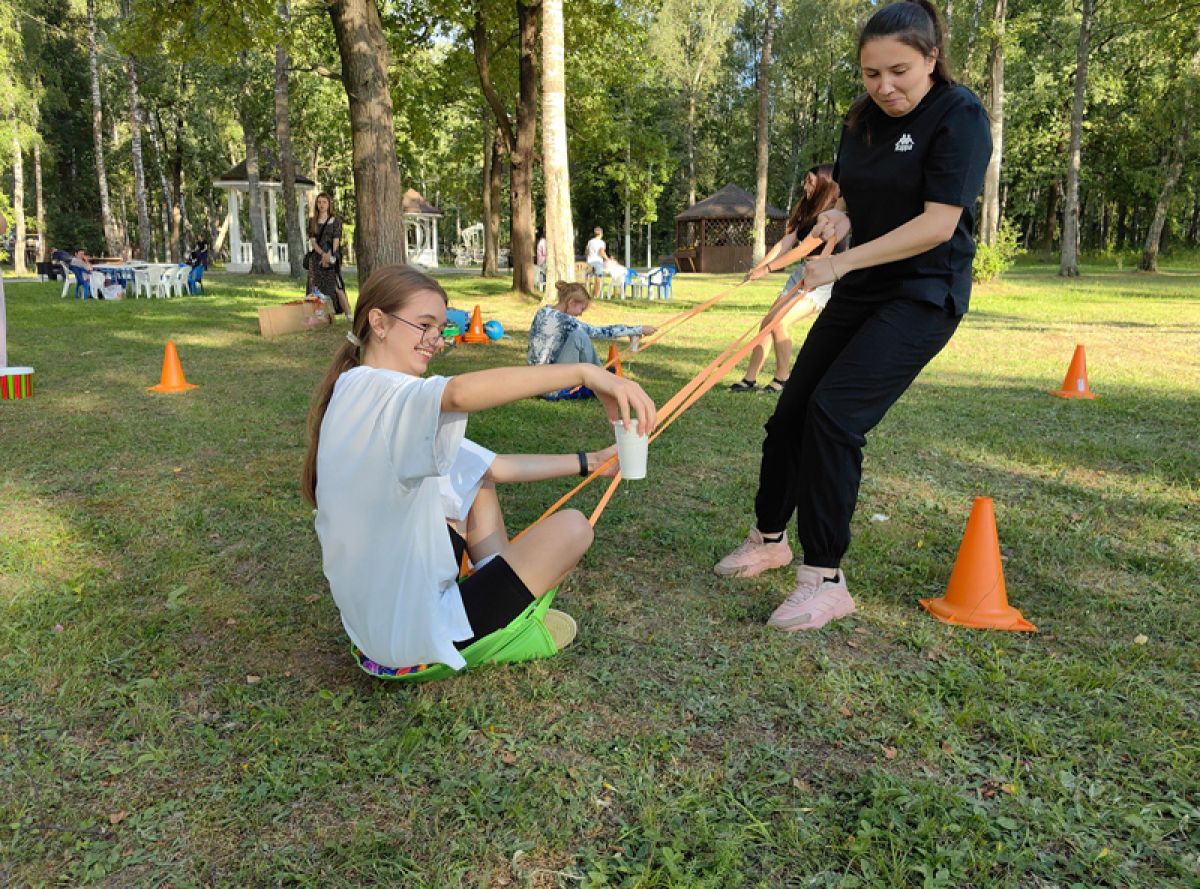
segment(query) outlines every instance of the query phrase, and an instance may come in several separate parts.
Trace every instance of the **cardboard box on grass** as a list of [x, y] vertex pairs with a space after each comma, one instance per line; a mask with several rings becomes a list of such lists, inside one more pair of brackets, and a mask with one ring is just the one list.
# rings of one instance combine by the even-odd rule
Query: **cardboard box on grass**
[[257, 308], [261, 335], [265, 338], [306, 330], [333, 322], [332, 315], [324, 310], [319, 300], [297, 300], [279, 305]]

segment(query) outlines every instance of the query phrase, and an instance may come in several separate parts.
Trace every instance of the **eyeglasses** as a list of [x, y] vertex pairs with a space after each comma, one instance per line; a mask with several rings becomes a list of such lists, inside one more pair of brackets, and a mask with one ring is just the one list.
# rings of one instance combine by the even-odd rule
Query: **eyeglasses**
[[446, 333], [446, 327], [439, 327], [429, 324], [417, 324], [392, 313], [388, 312], [389, 317], [401, 322], [416, 330], [421, 334], [420, 343], [432, 345], [436, 343], [444, 344]]

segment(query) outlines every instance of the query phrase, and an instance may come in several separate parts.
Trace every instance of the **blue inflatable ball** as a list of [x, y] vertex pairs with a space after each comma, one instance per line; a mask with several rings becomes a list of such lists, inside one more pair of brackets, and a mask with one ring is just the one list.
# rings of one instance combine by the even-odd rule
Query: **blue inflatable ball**
[[499, 340], [504, 334], [504, 330], [502, 324], [497, 320], [492, 319], [484, 323], [483, 327], [486, 334], [490, 340]]
[[469, 316], [467, 312], [459, 309], [451, 308], [447, 308], [446, 314], [447, 316], [447, 323], [457, 326], [460, 332], [468, 329], [469, 325]]

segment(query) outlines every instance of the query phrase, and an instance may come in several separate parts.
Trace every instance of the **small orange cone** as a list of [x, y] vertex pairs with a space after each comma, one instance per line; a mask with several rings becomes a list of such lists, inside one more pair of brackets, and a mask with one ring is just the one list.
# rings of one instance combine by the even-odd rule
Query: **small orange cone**
[[196, 384], [188, 384], [185, 378], [174, 342], [169, 340], [166, 344], [161, 374], [161, 380], [158, 385], [147, 387], [147, 391], [170, 393], [181, 392], [196, 388]]
[[937, 599], [920, 599], [920, 604], [938, 619], [948, 623], [975, 628], [1037, 632], [1037, 628], [1023, 617], [1019, 611], [1008, 605], [992, 499], [987, 497], [976, 497], [945, 595]]
[[461, 336], [464, 343], [487, 343], [489, 340], [483, 328], [480, 306], [476, 305], [469, 326], [468, 331]]
[[1095, 399], [1095, 394], [1090, 391], [1087, 378], [1085, 352], [1083, 344], [1077, 344], [1064, 381], [1060, 390], [1050, 390], [1050, 394], [1063, 398], [1074, 399]]
[[620, 377], [625, 377], [622, 366], [620, 362], [617, 348], [615, 344], [610, 344], [606, 363], [606, 367], [611, 368], [616, 375]]

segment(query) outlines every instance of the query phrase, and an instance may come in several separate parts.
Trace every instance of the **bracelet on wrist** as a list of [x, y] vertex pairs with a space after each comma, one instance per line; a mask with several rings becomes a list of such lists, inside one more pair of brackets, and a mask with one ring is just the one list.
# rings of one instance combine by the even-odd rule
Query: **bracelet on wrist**
[[585, 477], [589, 475], [589, 463], [586, 451], [581, 450], [577, 452], [577, 456], [579, 463], [579, 472], [580, 476]]
[[830, 256], [830, 265], [831, 271], [834, 277], [834, 281], [836, 282], [840, 281], [840, 277], [838, 274], [832, 258]]

